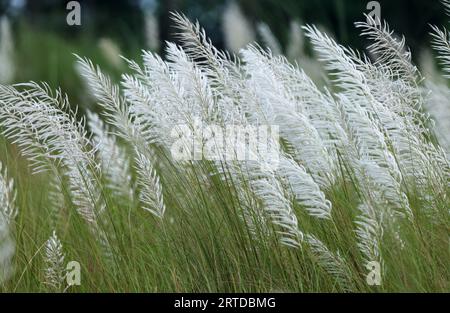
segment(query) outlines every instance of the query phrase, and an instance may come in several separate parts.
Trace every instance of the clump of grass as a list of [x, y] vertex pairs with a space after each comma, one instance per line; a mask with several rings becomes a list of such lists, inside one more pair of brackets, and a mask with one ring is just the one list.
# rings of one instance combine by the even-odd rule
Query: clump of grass
[[[5, 291], [108, 291], [261, 292], [276, 291], [313, 292], [444, 291], [449, 289], [449, 189], [450, 167], [445, 151], [438, 144], [428, 116], [422, 108], [429, 100], [423, 96], [423, 80], [403, 42], [396, 40], [386, 24], [375, 26], [374, 20], [357, 24], [373, 43], [370, 49], [377, 58], [373, 61], [358, 52], [342, 46], [313, 26], [303, 28], [333, 84], [326, 89], [317, 87], [301, 68], [257, 46], [244, 48], [238, 57], [231, 57], [213, 46], [198, 23], [193, 24], [182, 15], [174, 14], [182, 47], [169, 43], [166, 50], [167, 61], [150, 52], [143, 51], [143, 67], [129, 59], [128, 64], [133, 73], [123, 75], [120, 87], [88, 59], [78, 57], [78, 68], [99, 107], [100, 116], [88, 113], [89, 131], [69, 108], [67, 98], [61, 91], [53, 92], [45, 85], [33, 83], [0, 87], [0, 124], [5, 138], [6, 164], [11, 169], [9, 175], [16, 177], [18, 217], [12, 223], [17, 249], [13, 261], [16, 273], [0, 287]], [[194, 135], [209, 123], [221, 128], [231, 125], [243, 127], [266, 126], [280, 133], [268, 132], [264, 143], [278, 149], [276, 166], [255, 146], [237, 140], [232, 155], [246, 150], [246, 160], [230, 159], [218, 140], [214, 143], [217, 159], [174, 158], [174, 145], [180, 144], [184, 151], [191, 152], [192, 137], [183, 137], [182, 129]], [[64, 261], [76, 260], [82, 267], [81, 286], [66, 286]], [[379, 264], [381, 281], [375, 287], [367, 283], [368, 264]], [[28, 168], [17, 165], [15, 150], [17, 146], [28, 161]], [[3, 194], [12, 193], [9, 186], [0, 190]]]

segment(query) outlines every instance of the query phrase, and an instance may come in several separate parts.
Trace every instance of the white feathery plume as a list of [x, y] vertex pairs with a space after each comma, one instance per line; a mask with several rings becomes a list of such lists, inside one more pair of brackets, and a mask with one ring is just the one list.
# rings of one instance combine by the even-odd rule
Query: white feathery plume
[[295, 110], [305, 114], [320, 134], [324, 143], [329, 148], [335, 147], [340, 140], [345, 142], [345, 138], [339, 138], [339, 136], [345, 136], [343, 130], [339, 128], [339, 113], [333, 99], [329, 93], [324, 93], [318, 89], [314, 83], [302, 69], [295, 65], [290, 64], [283, 56], [273, 57], [268, 53], [262, 51], [258, 51], [265, 64], [265, 68], [271, 72], [274, 76], [278, 85], [282, 85], [293, 104], [291, 105]]
[[[428, 133], [426, 125], [429, 117], [422, 112], [422, 106], [424, 101], [421, 90], [418, 85], [423, 79], [416, 66], [412, 64], [410, 50], [406, 47], [404, 38], [400, 40], [396, 38], [393, 32], [389, 30], [389, 26], [385, 23], [377, 24], [368, 22], [364, 22], [356, 23], [357, 27], [362, 29], [362, 35], [366, 36], [374, 42], [369, 47], [369, 51], [376, 54], [376, 59], [373, 65], [366, 59], [364, 63], [358, 61], [356, 57], [352, 58], [361, 65], [362, 70], [365, 74], [371, 92], [380, 103], [377, 109], [384, 109], [384, 115], [386, 111], [393, 111], [393, 115], [398, 114], [403, 118], [402, 124], [410, 135], [422, 140], [421, 136]], [[380, 118], [385, 130], [389, 137], [389, 125]], [[383, 106], [390, 106], [387, 108], [379, 108]]]
[[194, 63], [199, 67], [209, 80], [212, 91], [218, 102], [219, 110], [224, 114], [222, 117], [223, 121], [229, 124], [245, 124], [246, 120], [245, 111], [240, 102], [240, 92], [244, 86], [244, 74], [239, 65], [239, 59], [235, 58], [232, 60], [227, 52], [222, 52], [212, 45], [211, 40], [207, 37], [204, 29], [199, 25], [198, 21], [194, 24], [189, 21], [185, 16], [175, 12], [172, 17], [179, 32], [177, 36], [182, 45], [185, 52]]
[[433, 25], [431, 26], [432, 30], [431, 34], [432, 38], [432, 47], [438, 54], [437, 58], [442, 66], [446, 78], [450, 78], [450, 44], [448, 31], [445, 28], [441, 29], [438, 27]]
[[[171, 70], [169, 63], [162, 60], [158, 55], [148, 52], [143, 53], [145, 77], [146, 80], [141, 83], [144, 88], [138, 89], [133, 88], [131, 82], [126, 80], [123, 84], [125, 88], [125, 95], [130, 102], [130, 111], [136, 118], [137, 124], [149, 125], [149, 137], [164, 147], [170, 147], [173, 140], [170, 135], [172, 129], [175, 125], [184, 124], [191, 124], [195, 116], [201, 118], [201, 113], [196, 102], [192, 103], [186, 100], [189, 96], [188, 90], [185, 90], [185, 86], [191, 83], [185, 82], [178, 72]], [[137, 101], [140, 93], [152, 99], [150, 103], [144, 102], [131, 102], [132, 98]]]
[[369, 262], [376, 261], [382, 263], [380, 247], [382, 236], [383, 238], [383, 230], [382, 226], [378, 220], [377, 214], [372, 206], [367, 203], [359, 205], [358, 209], [360, 213], [355, 223], [357, 226], [356, 230], [356, 234], [358, 242], [357, 244], [364, 258], [364, 262]]
[[64, 208], [65, 202], [65, 198], [64, 194], [63, 185], [61, 179], [63, 179], [59, 172], [55, 172], [55, 173], [49, 176], [49, 184], [48, 182], [49, 187], [48, 196], [50, 212], [51, 225], [54, 229], [56, 227], [60, 216], [61, 209]]
[[243, 77], [239, 67], [239, 61], [236, 57], [232, 60], [228, 52], [219, 50], [215, 47], [207, 36], [205, 31], [196, 20], [195, 25], [185, 16], [179, 13], [172, 13], [172, 18], [178, 31], [177, 36], [182, 45], [183, 49], [192, 61], [201, 67], [211, 81], [212, 86], [221, 88], [221, 94], [228, 94], [228, 85], [240, 84], [238, 79]]
[[107, 123], [111, 125], [118, 130], [118, 134], [125, 137], [125, 139], [132, 139], [131, 142], [134, 142], [135, 133], [138, 131], [132, 121], [124, 100], [120, 93], [118, 86], [112, 83], [110, 78], [102, 72], [100, 68], [92, 63], [89, 59], [77, 56], [77, 69], [84, 80], [92, 95], [103, 109], [102, 114], [105, 118]]
[[219, 50], [212, 44], [211, 40], [207, 37], [206, 32], [200, 25], [198, 21], [193, 23], [184, 15], [178, 12], [172, 12], [172, 17], [177, 31], [177, 36], [181, 43], [187, 55], [199, 65], [208, 65], [214, 68], [219, 73], [223, 71], [227, 66], [222, 66], [229, 62], [228, 57], [229, 57], [228, 53]]
[[[262, 163], [257, 151], [252, 151], [257, 157], [252, 159], [260, 160], [254, 164], [249, 161], [246, 165], [251, 166], [251, 170], [243, 170], [249, 177], [249, 183], [255, 193], [263, 202], [263, 208], [269, 220], [274, 224], [283, 227], [278, 233], [281, 235], [281, 242], [290, 246], [299, 246], [299, 242], [303, 236], [298, 227], [298, 221], [278, 181], [280, 175], [291, 184], [298, 193], [307, 190], [307, 188], [313, 188], [308, 190], [319, 193], [319, 203], [322, 199], [325, 204], [321, 203], [322, 207], [317, 203], [305, 201], [305, 198], [298, 197], [298, 200], [305, 205], [306, 209], [315, 216], [328, 217], [330, 208], [328, 203], [326, 202], [317, 185], [301, 167], [292, 167], [296, 163], [282, 162], [285, 167], [284, 172], [280, 174], [277, 170], [271, 171], [261, 171]], [[246, 103], [254, 102], [248, 106], [256, 108], [253, 112], [255, 122], [259, 123], [267, 121], [268, 114], [262, 114], [262, 119], [258, 117], [258, 113], [255, 114], [255, 110], [264, 111], [264, 103], [261, 107], [255, 102], [256, 98], [250, 93], [243, 89], [241, 93], [243, 101], [250, 100]], [[254, 92], [257, 88], [250, 88]], [[311, 195], [316, 201], [315, 195]], [[305, 177], [309, 177], [309, 179], [304, 180]], [[271, 108], [266, 109], [271, 111]]]
[[17, 210], [14, 203], [15, 199], [15, 192], [13, 188], [13, 181], [7, 179], [6, 171], [2, 173], [2, 165], [0, 162], [0, 285], [7, 281], [11, 276], [13, 272], [12, 258], [13, 258], [15, 251], [15, 244], [11, 236], [11, 232], [12, 222], [17, 214]]
[[370, 93], [366, 84], [366, 80], [363, 73], [357, 68], [350, 55], [354, 54], [351, 50], [338, 44], [330, 37], [325, 33], [320, 32], [316, 26], [307, 25], [302, 28], [305, 30], [305, 36], [309, 38], [318, 57], [319, 61], [324, 62], [326, 70], [328, 71], [337, 87], [346, 92], [355, 94], [355, 96], [370, 97]]
[[[195, 129], [194, 124], [203, 116], [201, 107], [199, 105], [198, 98], [192, 97], [192, 89], [194, 88], [189, 80], [171, 68], [169, 63], [164, 61], [156, 54], [147, 51], [143, 52], [144, 70], [134, 65], [135, 75], [124, 75], [122, 81], [125, 99], [129, 103], [128, 114], [132, 118], [131, 125], [137, 130], [133, 132], [143, 138], [142, 143], [147, 146], [154, 143], [164, 148], [168, 152], [176, 140], [173, 135], [176, 128], [181, 125], [185, 125], [189, 126], [191, 130]], [[137, 150], [144, 155], [151, 155], [142, 147]], [[179, 51], [178, 48], [171, 45], [172, 49]]]
[[[374, 65], [370, 68], [370, 63], [366, 62], [367, 66], [370, 70], [365, 72], [379, 73], [374, 75], [376, 79], [368, 78], [368, 84], [379, 81], [371, 89], [383, 105], [378, 105], [376, 112], [387, 136], [392, 144], [401, 170], [409, 178], [409, 182], [412, 182], [422, 190], [427, 188], [431, 177], [435, 188], [443, 191], [446, 187], [448, 178], [440, 176], [440, 168], [436, 166], [442, 158], [440, 148], [429, 143], [430, 131], [427, 125], [429, 121], [429, 116], [421, 111], [425, 102], [418, 84], [422, 79], [420, 72], [411, 62], [410, 52], [405, 47], [404, 39], [399, 41], [394, 37], [387, 24], [376, 26], [358, 22], [357, 26], [363, 29], [363, 34], [374, 40], [372, 49], [381, 49], [380, 47], [391, 45], [390, 49], [385, 49], [383, 54], [379, 55]], [[434, 38], [439, 39], [439, 33]], [[379, 97], [380, 93], [385, 95]], [[389, 81], [385, 82], [388, 77]]]
[[272, 224], [279, 227], [276, 231], [280, 238], [281, 243], [291, 247], [298, 247], [303, 238], [303, 233], [299, 230], [298, 221], [290, 202], [285, 194], [282, 186], [277, 178], [275, 173], [268, 171], [262, 171], [259, 164], [251, 162], [246, 162], [249, 178], [249, 183], [253, 191], [263, 203], [263, 209], [266, 215]]
[[24, 88], [22, 92], [11, 86], [0, 86], [0, 117], [4, 135], [21, 148], [22, 155], [29, 159], [35, 172], [49, 170], [53, 173], [58, 173], [58, 167], [62, 168], [63, 175], [67, 178], [68, 186], [72, 201], [78, 213], [88, 224], [90, 230], [100, 243], [107, 256], [111, 255], [110, 247], [105, 233], [99, 225], [105, 221], [101, 216], [106, 206], [102, 200], [96, 176], [99, 167], [95, 161], [95, 152], [86, 133], [83, 121], [77, 122], [74, 112], [66, 113], [69, 105], [67, 98], [58, 91], [53, 95], [46, 84], [40, 85], [33, 83], [17, 85]]
[[406, 213], [409, 218], [411, 213], [406, 195], [401, 191], [401, 175], [394, 158], [387, 148], [383, 135], [373, 123], [366, 112], [358, 103], [352, 102], [343, 95], [338, 95], [344, 116], [344, 121], [350, 137], [354, 150], [349, 150], [349, 159], [354, 167], [356, 176], [359, 181], [359, 185], [365, 192], [367, 197], [382, 207], [385, 202], [390, 203], [395, 211], [400, 214]]
[[[95, 232], [98, 228], [99, 217], [104, 213], [105, 207], [97, 180], [97, 176], [92, 173], [92, 168], [87, 166], [87, 162], [83, 164], [84, 160], [75, 159], [71, 165], [64, 164], [68, 169], [62, 173], [68, 177], [69, 190], [77, 211], [84, 220], [91, 226], [91, 230]], [[74, 154], [79, 151], [73, 151]]]
[[391, 171], [397, 177], [401, 175], [397, 168], [394, 157], [389, 152], [383, 135], [370, 118], [367, 112], [360, 104], [350, 100], [344, 95], [338, 95], [340, 104], [344, 115], [343, 119], [351, 140], [355, 145], [357, 156], [355, 157], [364, 162], [371, 162], [381, 167], [387, 171]]
[[[159, 178], [153, 168], [152, 161], [153, 152], [151, 148], [152, 138], [148, 136], [148, 127], [154, 125], [145, 125], [135, 121], [139, 121], [137, 113], [132, 111], [127, 105], [125, 100], [120, 94], [119, 88], [115, 85], [111, 83], [109, 77], [102, 73], [99, 67], [95, 67], [90, 60], [79, 58], [78, 63], [79, 69], [82, 75], [86, 80], [93, 94], [100, 104], [105, 110], [103, 114], [106, 118], [108, 123], [114, 126], [118, 130], [118, 134], [133, 146], [135, 152], [134, 159], [138, 167], [138, 181], [141, 186], [141, 199], [148, 201], [155, 198], [161, 201], [158, 203], [159, 217], [163, 216], [165, 209], [162, 209], [164, 206]], [[160, 193], [153, 194], [154, 190]], [[153, 178], [148, 179], [149, 175]], [[157, 189], [155, 189], [155, 181]], [[149, 185], [146, 185], [148, 181]]]
[[[335, 166], [326, 149], [322, 144], [320, 137], [317, 131], [306, 117], [300, 113], [296, 112], [292, 112], [282, 109], [276, 116], [274, 122], [278, 125], [284, 125], [280, 128], [282, 137], [287, 140], [296, 161], [303, 165], [321, 188], [325, 189], [329, 187], [335, 179]], [[279, 107], [283, 106], [285, 103], [279, 101]]]
[[[264, 227], [269, 224], [274, 225], [275, 230], [279, 237], [281, 243], [287, 246], [298, 248], [303, 237], [303, 234], [299, 228], [298, 221], [295, 213], [280, 181], [280, 177], [276, 169], [274, 164], [268, 164], [267, 156], [263, 155], [249, 146], [248, 151], [249, 156], [247, 161], [227, 162], [227, 168], [234, 182], [236, 182], [238, 187], [245, 183], [262, 203], [261, 208], [263, 212], [254, 213], [253, 210], [244, 213], [245, 216], [250, 218], [249, 224], [252, 224], [252, 218], [256, 217], [258, 223]], [[237, 142], [233, 152], [234, 154], [246, 148], [244, 142]], [[271, 135], [268, 139], [273, 147], [277, 147], [277, 143]], [[294, 189], [300, 186], [293, 183]], [[293, 178], [290, 172], [288, 172], [289, 178]]]
[[181, 48], [168, 42], [167, 47], [167, 54], [168, 62], [163, 61], [158, 55], [147, 52], [143, 53], [144, 65], [144, 70], [137, 69], [137, 75], [123, 75], [124, 94], [130, 105], [130, 111], [134, 118], [134, 124], [147, 125], [146, 136], [151, 140], [170, 150], [174, 139], [172, 133], [175, 126], [185, 125], [194, 130], [197, 123], [212, 122], [219, 122], [218, 118], [223, 115], [223, 111], [217, 101], [210, 86], [208, 78]]
[[225, 42], [227, 49], [234, 53], [238, 53], [240, 49], [244, 47], [248, 44], [255, 41], [255, 35], [252, 26], [246, 18], [242, 12], [238, 4], [233, 1], [228, 4], [224, 11], [223, 16], [223, 25], [222, 25]]
[[280, 237], [280, 242], [285, 245], [296, 248], [299, 247], [299, 242], [302, 240], [303, 236], [302, 232], [298, 229], [298, 220], [289, 202], [283, 194], [281, 185], [273, 178], [269, 180], [264, 179], [252, 180], [251, 184], [256, 194], [263, 202], [265, 206], [264, 210], [267, 214], [272, 224], [281, 228], [276, 232]]
[[162, 219], [164, 215], [166, 209], [163, 198], [162, 187], [158, 176], [153, 168], [152, 164], [148, 157], [136, 151], [136, 169], [138, 176], [137, 183], [140, 188], [140, 198], [141, 202], [145, 205], [144, 209], [150, 212], [156, 216]]
[[[449, 90], [447, 87], [442, 84], [435, 84], [427, 80], [425, 87], [432, 92], [427, 99], [426, 106], [427, 109], [431, 114], [436, 124], [435, 132], [438, 137], [440, 143], [446, 151], [447, 155], [447, 159], [450, 159], [450, 137], [447, 132], [450, 128], [450, 124], [448, 124], [448, 117], [450, 113], [448, 98]], [[433, 38], [432, 45], [433, 49], [439, 53], [437, 57], [441, 64], [443, 69], [445, 78], [450, 78], [450, 38], [447, 29], [441, 29], [436, 26], [432, 25], [432, 30], [431, 34]], [[450, 15], [450, 0], [440, 0], [445, 7], [447, 15]]]
[[193, 24], [184, 14], [177, 12], [172, 12], [172, 19], [177, 30], [177, 36], [183, 47], [183, 48], [188, 56], [199, 65], [208, 65], [214, 67], [219, 72], [223, 71], [222, 65], [228, 62], [228, 53], [219, 50], [212, 44], [211, 40], [207, 37], [206, 32], [197, 21]]
[[244, 68], [249, 76], [248, 83], [250, 88], [255, 95], [258, 102], [254, 112], [261, 112], [261, 119], [266, 121], [270, 124], [280, 125], [281, 134], [289, 143], [295, 151], [295, 157], [313, 176], [316, 182], [322, 187], [328, 187], [333, 178], [334, 170], [334, 164], [318, 132], [307, 117], [302, 113], [296, 100], [289, 92], [289, 89], [279, 80], [267, 61], [273, 57], [269, 54], [265, 55], [253, 47], [241, 51], [245, 62]]
[[[380, 129], [386, 137], [386, 143], [391, 146], [400, 170], [409, 183], [413, 182], [418, 186], [424, 187], [427, 180], [427, 170], [430, 162], [429, 155], [433, 154], [435, 149], [427, 144], [427, 130], [423, 122], [418, 122], [418, 116], [425, 116], [414, 108], [409, 107], [408, 93], [410, 88], [399, 80], [393, 83], [383, 75], [384, 71], [379, 71], [365, 63], [369, 69], [365, 72], [368, 78], [368, 85], [377, 101], [373, 102], [374, 106], [374, 110], [368, 110], [373, 121], [375, 119]], [[429, 120], [426, 116], [422, 121]], [[412, 93], [417, 93], [416, 89]]]
[[62, 292], [66, 277], [65, 260], [65, 255], [63, 251], [63, 247], [54, 230], [52, 234], [45, 244], [45, 261], [46, 265], [44, 273], [44, 283], [54, 289]]
[[97, 168], [94, 158], [94, 151], [89, 147], [90, 143], [85, 132], [83, 122], [77, 122], [73, 113], [69, 114], [63, 111], [68, 107], [67, 98], [58, 92], [53, 96], [46, 85], [42, 86], [34, 83], [20, 85], [26, 88], [20, 92], [12, 87], [0, 86], [0, 92], [3, 96], [0, 105], [0, 115], [4, 129], [3, 134], [22, 148], [22, 154], [30, 160], [36, 172], [48, 169], [52, 169], [54, 165], [61, 165], [65, 168], [74, 202], [80, 215], [90, 223], [96, 222], [96, 210], [95, 205], [98, 200], [98, 192], [92, 172]]
[[[380, 110], [385, 114], [390, 115], [393, 107], [387, 108], [397, 103], [387, 102], [389, 99], [375, 97], [386, 93], [379, 92], [392, 85], [396, 84], [386, 79], [380, 83], [378, 81], [391, 72], [386, 70], [387, 65], [378, 62], [379, 68], [371, 64], [369, 59], [365, 57], [361, 60], [359, 53], [339, 45], [333, 40], [325, 34], [319, 32], [317, 28], [313, 26], [304, 27], [307, 31], [306, 35], [311, 39], [315, 50], [321, 61], [325, 62], [326, 68], [334, 78], [334, 83], [343, 90], [340, 93], [345, 95], [350, 101], [354, 101], [359, 103], [369, 115], [375, 126], [383, 132], [387, 131], [391, 125], [386, 125], [385, 121], [378, 116]], [[413, 109], [403, 106], [398, 108], [397, 114], [403, 114], [410, 113]], [[412, 89], [417, 96], [417, 88], [412, 88]], [[394, 63], [402, 63], [407, 61], [403, 60]], [[414, 71], [415, 67], [411, 65], [411, 71]], [[406, 86], [400, 82], [399, 85]], [[383, 34], [387, 37], [390, 34]]]
[[362, 29], [362, 35], [367, 37], [373, 42], [369, 47], [369, 51], [375, 54], [375, 61], [373, 64], [366, 58], [363, 63], [358, 60], [356, 55], [353, 59], [359, 65], [361, 70], [365, 73], [368, 85], [372, 85], [371, 90], [377, 99], [383, 104], [391, 106], [391, 110], [400, 115], [405, 116], [405, 122], [418, 124], [419, 128], [414, 128], [413, 125], [406, 125], [419, 133], [426, 131], [425, 123], [428, 117], [421, 112], [423, 101], [422, 93], [418, 85], [423, 78], [416, 66], [412, 63], [410, 50], [405, 44], [404, 38], [398, 39], [390, 29], [386, 22], [376, 24], [371, 17], [368, 17], [368, 21], [356, 23], [357, 28]]
[[[360, 71], [359, 63], [355, 63], [355, 57], [356, 53], [337, 44], [326, 35], [321, 33], [314, 27], [306, 26], [307, 35], [312, 41], [315, 49], [320, 56], [321, 60], [326, 62], [326, 67], [335, 78], [335, 83], [343, 90], [338, 96], [343, 114], [344, 124], [356, 150], [352, 160], [356, 157], [359, 161], [352, 163], [358, 169], [357, 174], [365, 182], [364, 176], [368, 176], [372, 181], [372, 185], [376, 186], [378, 197], [377, 201], [379, 206], [388, 199], [400, 212], [405, 211], [409, 217], [411, 211], [406, 197], [402, 191], [402, 178], [401, 171], [394, 156], [390, 150], [384, 132], [383, 124], [378, 117], [378, 112], [384, 107], [373, 97], [364, 72]], [[365, 188], [369, 195], [374, 191], [367, 188]], [[365, 183], [360, 182], [360, 186], [365, 187]], [[382, 112], [389, 112], [385, 108]], [[397, 136], [398, 139], [404, 136]]]
[[405, 38], [396, 38], [386, 22], [380, 23], [376, 23], [373, 17], [366, 15], [368, 21], [356, 23], [356, 27], [362, 30], [361, 35], [366, 36], [373, 42], [368, 48], [371, 53], [376, 57], [375, 65], [380, 65], [389, 68], [392, 75], [412, 84], [417, 84], [420, 74], [416, 66], [411, 63], [411, 52], [405, 44]]
[[142, 78], [136, 75], [123, 74], [121, 83], [125, 99], [129, 105], [126, 109], [126, 113], [131, 122], [128, 128], [128, 134], [123, 135], [119, 133], [119, 136], [131, 141], [136, 145], [143, 146], [147, 146], [153, 143], [164, 141], [158, 139], [159, 134], [156, 130], [156, 120], [157, 116], [153, 109], [153, 105], [155, 102], [149, 88], [146, 83], [146, 78]]
[[325, 198], [325, 196], [311, 177], [302, 166], [298, 165], [295, 161], [288, 157], [283, 157], [280, 161], [279, 167], [277, 172], [281, 177], [287, 181], [291, 188], [295, 198], [301, 206], [303, 206], [310, 215], [318, 218], [331, 219], [331, 211], [332, 205], [330, 201]]
[[[380, 130], [380, 126], [377, 120], [373, 120], [372, 116], [376, 110], [374, 107], [377, 103], [371, 92], [364, 74], [358, 67], [354, 60], [355, 53], [349, 49], [339, 45], [332, 39], [325, 34], [320, 32], [315, 26], [305, 26], [306, 35], [311, 41], [316, 52], [319, 56], [319, 60], [325, 63], [326, 68], [334, 79], [334, 83], [341, 89], [341, 97], [345, 97], [346, 101], [358, 104], [358, 111], [354, 113], [366, 115], [365, 121], [368, 123], [364, 132], [370, 135], [367, 139], [374, 140], [380, 142], [375, 147], [360, 140], [363, 150], [370, 149], [372, 153], [364, 153], [367, 151], [362, 151], [361, 155], [366, 155], [371, 157], [375, 157], [377, 162], [388, 163], [392, 165], [392, 169], [396, 171], [396, 164], [390, 161], [394, 159], [391, 155], [385, 161], [386, 155], [390, 153], [386, 148], [384, 137]], [[347, 119], [351, 122], [358, 122], [354, 116]], [[378, 134], [375, 135], [371, 134], [371, 129], [375, 129]], [[355, 127], [354, 129], [357, 133], [360, 127]], [[354, 111], [350, 104], [348, 108]]]
[[17, 208], [15, 205], [16, 193], [14, 189], [14, 183], [13, 179], [8, 179], [7, 170], [5, 169], [3, 173], [2, 163], [0, 161], [0, 214], [2, 214], [9, 226], [18, 214]]
[[99, 157], [102, 173], [107, 181], [108, 187], [119, 195], [128, 199], [132, 199], [134, 192], [132, 188], [129, 160], [124, 149], [118, 145], [117, 141], [114, 135], [110, 134], [109, 130], [97, 114], [89, 111], [87, 112], [88, 124], [93, 135], [92, 139], [97, 148], [97, 153]]
[[297, 66], [291, 64], [283, 57], [266, 58], [266, 62], [270, 65], [273, 73], [278, 81], [284, 85], [295, 102], [295, 109], [306, 116], [319, 134], [324, 145], [333, 159], [336, 159], [336, 149], [341, 149], [348, 144], [348, 139], [344, 130], [341, 126], [341, 117], [336, 102], [328, 91], [322, 92], [308, 76], [304, 71]]
[[[310, 38], [316, 52], [319, 56], [319, 60], [325, 63], [326, 68], [334, 79], [335, 85], [341, 89], [340, 93], [344, 94], [352, 101], [359, 102], [368, 113], [378, 128], [383, 129], [383, 125], [379, 119], [377, 114], [380, 109], [387, 110], [382, 105], [392, 105], [397, 103], [382, 103], [379, 101], [386, 102], [386, 99], [380, 99], [375, 97], [384, 94], [372, 87], [380, 79], [391, 73], [386, 69], [388, 65], [378, 62], [379, 68], [371, 64], [370, 60], [364, 56], [362, 61], [359, 53], [336, 43], [336, 42], [325, 34], [320, 32], [315, 26], [305, 26], [306, 36]], [[413, 109], [401, 106], [398, 113], [408, 113]], [[391, 81], [385, 78], [383, 82], [387, 89], [391, 85], [397, 85]], [[417, 88], [410, 88], [417, 96]], [[380, 83], [379, 85], [375, 85], [379, 89], [384, 86]], [[402, 63], [400, 61], [392, 63]], [[386, 76], [393, 78], [394, 76]], [[409, 107], [412, 104], [408, 103]], [[405, 86], [400, 82], [399, 84]], [[375, 91], [379, 92], [374, 94]]]
[[346, 291], [351, 292], [354, 288], [354, 284], [351, 277], [351, 272], [345, 259], [338, 252], [334, 253], [328, 249], [326, 245], [316, 237], [308, 233], [305, 237], [305, 241], [310, 248], [313, 254], [317, 259], [318, 264], [330, 275], [335, 278], [336, 282]]
[[[215, 111], [217, 106], [214, 96], [210, 87], [208, 78], [189, 58], [183, 49], [172, 43], [167, 43], [167, 57], [172, 72], [177, 73], [181, 87], [185, 93], [185, 103], [190, 105], [190, 107], [185, 109], [190, 110], [190, 113], [206, 122], [215, 122], [217, 118], [214, 117], [221, 114]], [[182, 113], [189, 118], [188, 112]]]

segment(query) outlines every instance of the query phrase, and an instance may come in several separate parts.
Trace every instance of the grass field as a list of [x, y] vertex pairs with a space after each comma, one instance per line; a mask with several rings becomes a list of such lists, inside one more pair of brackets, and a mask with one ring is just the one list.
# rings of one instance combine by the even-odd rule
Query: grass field
[[[425, 109], [430, 106], [450, 110], [449, 87], [426, 80], [412, 63], [404, 42], [397, 40], [384, 24], [379, 27], [364, 23], [357, 25], [370, 42], [373, 61], [350, 49], [343, 47], [313, 26], [306, 26], [304, 30], [329, 78], [330, 86], [318, 88], [301, 69], [257, 46], [251, 46], [241, 51], [238, 61], [213, 47], [200, 27], [175, 13], [182, 47], [168, 43], [166, 61], [151, 52], [142, 52], [142, 66], [128, 60], [132, 74], [125, 74], [117, 85], [87, 59], [78, 58], [78, 69], [86, 84], [85, 90], [96, 99], [98, 115], [87, 111], [85, 124], [62, 93], [36, 83], [0, 87], [0, 113], [2, 178], [0, 186], [0, 291], [10, 292], [406, 292], [450, 291], [450, 170], [447, 147], [438, 141], [445, 130], [435, 128]], [[252, 127], [265, 126], [271, 130], [263, 143], [276, 148], [276, 154], [268, 156], [250, 143], [252, 134], [240, 141], [236, 140], [232, 156], [244, 150], [253, 157], [241, 161], [226, 157], [219, 137], [213, 137], [217, 159], [174, 158], [173, 146], [181, 140], [183, 151], [191, 152], [192, 135], [204, 131], [197, 121], [205, 125]], [[434, 29], [434, 42], [445, 70], [450, 71], [450, 46], [446, 34]], [[72, 260], [80, 264], [80, 284], [68, 286], [67, 277], [75, 274], [66, 264]], [[429, 96], [430, 86], [438, 88], [444, 96], [440, 98]]]

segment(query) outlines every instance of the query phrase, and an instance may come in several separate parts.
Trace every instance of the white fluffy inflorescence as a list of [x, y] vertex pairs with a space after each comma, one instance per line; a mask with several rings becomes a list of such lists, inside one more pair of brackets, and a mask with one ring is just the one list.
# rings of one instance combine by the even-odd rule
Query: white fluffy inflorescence
[[92, 140], [97, 152], [101, 166], [103, 175], [107, 182], [109, 188], [118, 195], [127, 199], [132, 199], [134, 192], [132, 188], [129, 160], [126, 151], [118, 143], [114, 135], [110, 133], [108, 128], [99, 117], [98, 115], [92, 112], [87, 112], [88, 124], [93, 135]]
[[4, 282], [9, 279], [13, 271], [12, 260], [15, 250], [15, 244], [12, 238], [11, 232], [12, 228], [12, 224], [17, 214], [17, 209], [15, 205], [15, 201], [16, 195], [14, 189], [14, 184], [12, 179], [8, 181], [6, 169], [4, 173], [0, 162], [0, 285]]
[[7, 171], [6, 169], [3, 171], [2, 163], [0, 163], [0, 214], [2, 214], [5, 219], [5, 221], [9, 224], [14, 220], [18, 213], [17, 208], [15, 205], [16, 193], [14, 189], [14, 183], [13, 179], [8, 179]]
[[46, 266], [44, 274], [45, 280], [43, 282], [58, 291], [62, 291], [66, 278], [65, 257], [62, 245], [54, 230], [52, 234], [45, 244], [45, 260]]

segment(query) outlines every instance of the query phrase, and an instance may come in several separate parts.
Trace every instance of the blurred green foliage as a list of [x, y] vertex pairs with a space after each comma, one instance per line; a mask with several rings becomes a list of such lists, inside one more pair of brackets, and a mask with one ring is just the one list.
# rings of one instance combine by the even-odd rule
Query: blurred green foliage
[[[139, 60], [140, 50], [146, 48], [144, 10], [153, 10], [158, 19], [160, 38], [162, 42], [166, 40], [175, 40], [170, 15], [170, 11], [181, 11], [194, 20], [198, 19], [216, 46], [223, 48], [222, 15], [229, 0], [126, 0], [104, 1], [98, 0], [80, 1], [82, 9], [82, 26], [69, 27], [66, 23], [66, 1], [52, 0], [31, 1], [19, 0], [0, 0], [0, 14], [9, 16], [13, 26], [16, 51], [15, 56], [17, 67], [16, 82], [30, 81], [46, 81], [53, 87], [60, 87], [68, 93], [73, 103], [83, 106], [91, 103], [74, 68], [74, 53], [88, 57], [98, 64], [116, 80], [120, 78], [120, 73], [127, 69], [111, 65], [99, 47], [100, 38], [108, 38], [118, 46], [120, 53], [129, 58]], [[362, 49], [366, 43], [359, 35], [353, 24], [364, 19], [363, 14], [368, 12], [366, 8], [368, 1], [356, 0], [316, 0], [312, 1], [288, 0], [236, 0], [251, 23], [266, 22], [283, 45], [287, 44], [290, 20], [297, 19], [304, 23], [312, 23], [321, 25], [334, 34], [339, 43]], [[408, 44], [414, 52], [419, 51], [422, 45], [429, 46], [429, 24], [445, 25], [447, 18], [440, 1], [406, 0], [380, 0], [382, 16], [398, 34], [404, 34]]]
[[[359, 32], [354, 28], [354, 23], [365, 19], [364, 14], [369, 12], [366, 7], [369, 1], [359, 0], [319, 0], [309, 1], [287, 0], [280, 1], [274, 0], [239, 0], [241, 6], [252, 19], [266, 21], [282, 42], [287, 40], [288, 21], [298, 17], [304, 23], [311, 23], [323, 25], [327, 29], [334, 34], [340, 43], [360, 48], [365, 47], [359, 36]], [[409, 0], [379, 0], [381, 8], [381, 18], [387, 21], [397, 34], [405, 35], [408, 45], [414, 50], [418, 50], [423, 45], [429, 46], [429, 36], [430, 28], [428, 24], [445, 25], [448, 20], [440, 1]]]

